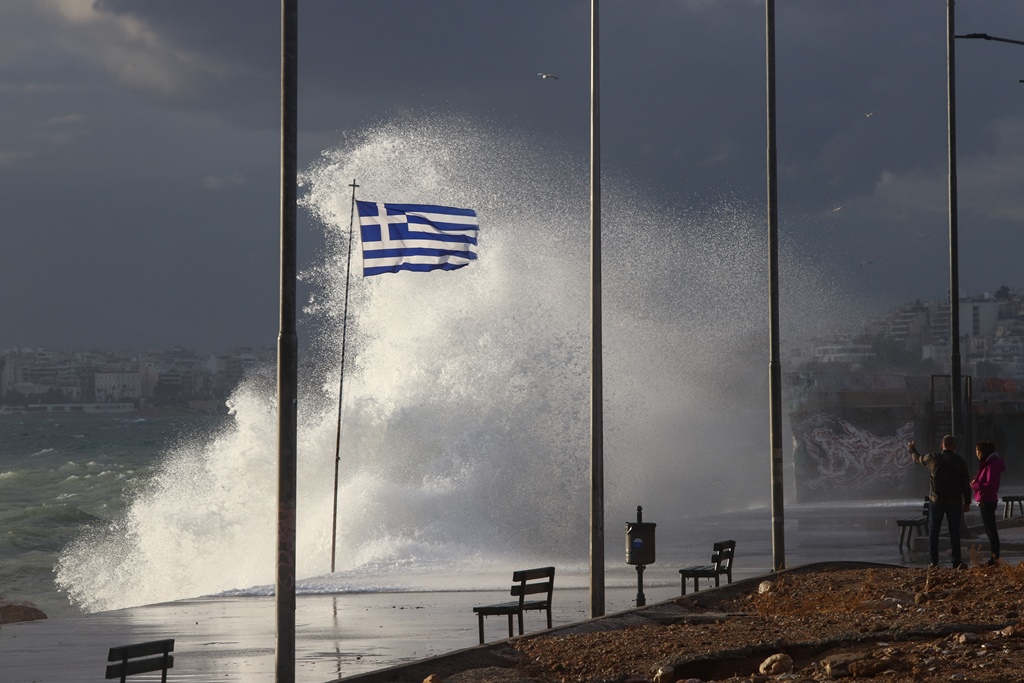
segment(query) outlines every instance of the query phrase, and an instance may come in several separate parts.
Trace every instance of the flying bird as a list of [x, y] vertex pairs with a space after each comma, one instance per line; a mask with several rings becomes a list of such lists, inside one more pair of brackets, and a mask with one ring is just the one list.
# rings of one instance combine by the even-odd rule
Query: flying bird
[[539, 76], [543, 79], [553, 79], [558, 80], [558, 77], [552, 74], [540, 72], [540, 73], [536, 74]]
[[834, 213], [837, 213], [841, 211], [843, 207], [842, 206], [838, 206], [832, 209], [833, 214]]
[[863, 115], [867, 118], [874, 116], [876, 112], [875, 112], [871, 111], [873, 112], [868, 112]]
[[858, 265], [862, 267], [866, 265], [872, 264], [872, 260], [862, 260], [864, 261], [860, 261]]

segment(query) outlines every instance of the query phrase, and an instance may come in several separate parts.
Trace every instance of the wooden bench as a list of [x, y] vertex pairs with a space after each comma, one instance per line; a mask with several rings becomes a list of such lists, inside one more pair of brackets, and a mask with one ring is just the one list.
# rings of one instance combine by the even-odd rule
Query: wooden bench
[[699, 578], [714, 579], [716, 588], [720, 585], [720, 575], [727, 575], [728, 583], [732, 583], [732, 566], [736, 544], [734, 540], [727, 540], [714, 543], [711, 561], [712, 565], [697, 565], [684, 568], [679, 570], [681, 577], [681, 591], [684, 596], [686, 592], [687, 579], [693, 578], [695, 592], [699, 591]]
[[1002, 498], [1004, 505], [1003, 518], [1005, 519], [1013, 517], [1015, 506], [1019, 506], [1022, 515], [1024, 512], [1024, 495], [1004, 495]]
[[118, 678], [124, 683], [127, 676], [143, 673], [158, 671], [162, 671], [161, 682], [166, 683], [168, 669], [173, 668], [173, 657], [170, 653], [174, 650], [174, 639], [166, 639], [110, 648], [107, 661], [117, 663], [107, 663], [105, 679]]
[[[508, 615], [508, 636], [513, 638], [513, 616], [518, 616], [519, 635], [524, 634], [524, 612], [532, 610], [547, 610], [547, 628], [552, 629], [551, 601], [553, 592], [554, 566], [522, 570], [518, 570], [513, 573], [513, 584], [510, 591], [510, 595], [518, 597], [517, 601], [474, 607], [473, 611], [478, 615], [479, 637], [480, 644], [484, 644], [484, 617], [494, 615]], [[526, 600], [527, 595], [547, 594], [543, 599]]]
[[902, 549], [905, 542], [909, 546], [915, 529], [921, 537], [927, 534], [928, 530], [929, 508], [929, 500], [925, 497], [922, 511], [922, 515], [918, 517], [905, 518], [897, 520], [897, 525], [900, 529], [899, 547]]

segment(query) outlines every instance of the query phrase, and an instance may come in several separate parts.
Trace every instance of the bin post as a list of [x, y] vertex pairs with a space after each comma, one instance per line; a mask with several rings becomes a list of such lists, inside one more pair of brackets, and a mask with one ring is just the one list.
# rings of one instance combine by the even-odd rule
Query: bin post
[[[636, 566], [638, 581], [638, 590], [636, 598], [636, 603], [637, 607], [645, 606], [646, 602], [645, 596], [643, 590], [643, 574], [646, 565], [640, 564]], [[637, 506], [637, 522], [638, 526], [642, 524], [642, 506]]]
[[643, 592], [643, 576], [644, 564], [637, 564], [637, 607], [643, 607], [647, 602], [647, 598], [644, 597]]

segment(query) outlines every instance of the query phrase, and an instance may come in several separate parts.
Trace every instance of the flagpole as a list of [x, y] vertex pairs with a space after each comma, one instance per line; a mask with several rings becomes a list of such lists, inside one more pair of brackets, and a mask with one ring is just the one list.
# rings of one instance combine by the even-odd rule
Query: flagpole
[[591, 319], [592, 326], [591, 367], [591, 526], [590, 559], [591, 618], [603, 616], [605, 612], [604, 485], [603, 447], [603, 385], [602, 340], [601, 263], [601, 181], [600, 147], [599, 34], [599, 0], [592, 0], [591, 79], [591, 160], [590, 174], [591, 186]]
[[349, 237], [347, 247], [346, 282], [342, 321], [342, 337], [337, 424], [336, 437], [336, 451], [334, 477], [334, 494], [332, 524], [331, 572], [335, 572], [337, 516], [340, 460], [340, 447], [342, 431], [342, 408], [347, 328], [347, 313], [349, 298], [354, 217], [355, 201], [355, 191], [358, 186], [355, 180], [349, 185], [352, 189], [351, 199]]
[[281, 153], [280, 258], [280, 327], [278, 343], [278, 480], [277, 558], [275, 598], [277, 620], [276, 629], [276, 683], [295, 683], [295, 609], [297, 462], [297, 375], [296, 293], [297, 157], [297, 57], [298, 17], [297, 0], [281, 0], [281, 7]]

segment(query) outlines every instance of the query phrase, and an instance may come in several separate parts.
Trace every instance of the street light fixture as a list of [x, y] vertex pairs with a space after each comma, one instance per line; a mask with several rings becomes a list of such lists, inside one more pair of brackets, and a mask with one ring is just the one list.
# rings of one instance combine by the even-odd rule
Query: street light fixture
[[995, 37], [985, 33], [971, 33], [969, 34], [953, 36], [958, 39], [979, 39], [991, 41], [1004, 42], [1013, 44], [1024, 45], [1024, 41], [1017, 40], [997, 37]]
[[[994, 41], [1020, 45], [1024, 45], [1024, 41], [993, 36], [983, 33], [973, 33], [969, 34], [953, 36], [958, 39], [978, 39], [990, 41]], [[1020, 79], [1018, 83], [1024, 83], [1024, 79]]]

